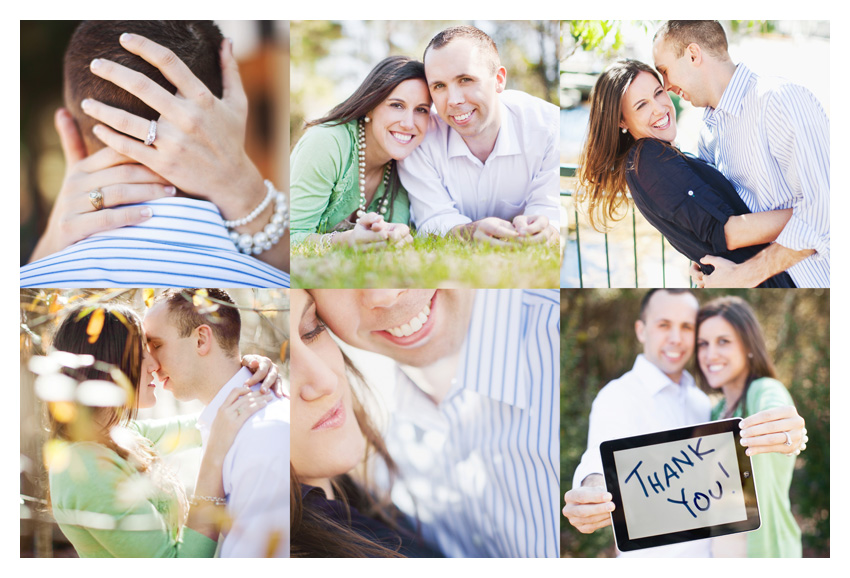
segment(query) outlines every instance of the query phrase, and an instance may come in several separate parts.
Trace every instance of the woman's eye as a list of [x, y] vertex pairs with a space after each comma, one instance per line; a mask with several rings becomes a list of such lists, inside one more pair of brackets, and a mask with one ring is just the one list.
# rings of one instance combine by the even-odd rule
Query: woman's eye
[[327, 327], [322, 321], [318, 321], [317, 326], [313, 329], [304, 334], [302, 334], [301, 338], [303, 342], [308, 344], [314, 341], [325, 331]]

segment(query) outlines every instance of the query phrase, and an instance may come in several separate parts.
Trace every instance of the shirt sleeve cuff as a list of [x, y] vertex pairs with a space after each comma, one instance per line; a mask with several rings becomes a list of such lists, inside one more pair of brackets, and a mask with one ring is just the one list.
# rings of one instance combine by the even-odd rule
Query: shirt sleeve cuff
[[470, 224], [472, 220], [462, 215], [452, 215], [436, 216], [430, 217], [420, 224], [417, 224], [417, 233], [431, 233], [446, 236], [455, 226]]
[[802, 218], [792, 215], [792, 217], [777, 237], [776, 242], [781, 245], [790, 249], [799, 251], [800, 250], [813, 249], [817, 252], [810, 258], [817, 260], [829, 258], [829, 236], [819, 234], [813, 230]]

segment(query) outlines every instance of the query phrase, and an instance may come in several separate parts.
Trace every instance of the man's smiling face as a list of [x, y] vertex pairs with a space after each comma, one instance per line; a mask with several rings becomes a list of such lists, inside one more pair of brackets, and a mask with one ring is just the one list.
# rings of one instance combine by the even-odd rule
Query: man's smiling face
[[505, 68], [499, 67], [470, 38], [458, 38], [441, 47], [428, 49], [424, 59], [425, 70], [430, 92], [438, 115], [465, 139], [474, 138], [482, 135], [497, 134], [499, 125], [499, 105], [498, 94], [504, 90], [506, 79]]
[[474, 299], [474, 290], [379, 290], [323, 290], [315, 289], [310, 291], [316, 303], [319, 317], [345, 342], [355, 347], [385, 355], [403, 364], [419, 367], [424, 367], [460, 351], [467, 332]]

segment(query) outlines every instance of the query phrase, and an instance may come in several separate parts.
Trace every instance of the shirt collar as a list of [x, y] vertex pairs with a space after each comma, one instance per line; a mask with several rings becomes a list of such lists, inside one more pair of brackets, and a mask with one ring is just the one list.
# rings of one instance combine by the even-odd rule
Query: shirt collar
[[750, 82], [755, 80], [757, 77], [745, 64], [739, 63], [729, 83], [723, 93], [716, 109], [707, 106], [704, 112], [704, 121], [708, 124], [714, 124], [716, 112], [721, 111], [733, 116], [739, 113], [743, 103], [743, 100], [749, 88]]
[[677, 389], [680, 385], [684, 388], [696, 387], [694, 379], [687, 370], [683, 370], [681, 380], [678, 384], [672, 380], [656, 366], [647, 359], [644, 354], [638, 354], [632, 370], [636, 375], [639, 381], [650, 395], [656, 395], [664, 389], [671, 386]]
[[[510, 112], [506, 105], [499, 100], [500, 114], [500, 128], [493, 150], [488, 157], [488, 159], [500, 156], [508, 156], [521, 154], [519, 139], [511, 118]], [[465, 156], [479, 163], [482, 162], [474, 156], [460, 134], [448, 126], [448, 158]]]
[[229, 393], [234, 389], [243, 385], [252, 375], [251, 371], [245, 367], [241, 367], [239, 371], [227, 382], [222, 386], [214, 398], [206, 407], [200, 415], [197, 422], [199, 428], [204, 436], [209, 435], [209, 431], [219, 409], [223, 404]]
[[[528, 390], [522, 357], [525, 350], [523, 346], [523, 331], [520, 325], [525, 304], [524, 292], [520, 290], [499, 290], [477, 289], [469, 326], [461, 351], [453, 386], [445, 397], [444, 402], [466, 390], [523, 409], [529, 408]], [[422, 399], [427, 399], [427, 395], [410, 382], [409, 389], [398, 391], [396, 410], [402, 412], [410, 419], [420, 422], [425, 418], [420, 405]], [[399, 372], [408, 380], [412, 381], [400, 367]]]

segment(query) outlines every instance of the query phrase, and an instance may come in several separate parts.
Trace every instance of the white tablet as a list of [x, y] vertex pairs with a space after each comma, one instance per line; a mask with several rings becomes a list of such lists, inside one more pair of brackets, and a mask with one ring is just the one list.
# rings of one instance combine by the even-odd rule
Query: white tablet
[[603, 442], [600, 448], [606, 484], [616, 506], [612, 518], [617, 546], [622, 552], [759, 529], [760, 521], [751, 461], [740, 444], [739, 418], [735, 418], [677, 429]]

